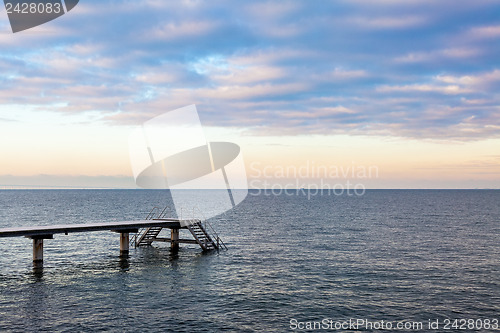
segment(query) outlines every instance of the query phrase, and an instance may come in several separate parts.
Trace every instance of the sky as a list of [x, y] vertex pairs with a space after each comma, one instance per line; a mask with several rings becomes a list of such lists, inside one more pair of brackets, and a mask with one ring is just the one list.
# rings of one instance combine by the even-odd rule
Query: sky
[[295, 186], [299, 188], [350, 183], [368, 188], [500, 188], [500, 3], [496, 1], [429, 0], [267, 1], [136, 0], [132, 1], [83, 0], [70, 12], [41, 26], [13, 34], [4, 7], [0, 11], [0, 187], [92, 187], [135, 188], [128, 152], [128, 135], [134, 127], [162, 113], [196, 103], [207, 140], [235, 142], [241, 147], [250, 187]]

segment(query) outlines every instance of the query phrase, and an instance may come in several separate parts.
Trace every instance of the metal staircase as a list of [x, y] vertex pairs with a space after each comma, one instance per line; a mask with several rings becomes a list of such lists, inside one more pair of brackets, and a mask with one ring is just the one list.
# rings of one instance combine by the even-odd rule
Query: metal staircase
[[[203, 223], [199, 220], [193, 220], [193, 222], [187, 225], [188, 230], [189, 230], [197, 242], [204, 251], [224, 249], [227, 250], [226, 246], [215, 232], [211, 226], [208, 222]], [[212, 236], [207, 230], [207, 225], [212, 231]]]
[[143, 231], [140, 235], [140, 237], [138, 238], [135, 246], [138, 246], [149, 245], [154, 241], [161, 231], [163, 227], [150, 227], [143, 230]]
[[[154, 241], [161, 231], [163, 227], [150, 227], [148, 228], [140, 229], [136, 235], [131, 239], [131, 243], [136, 247], [146, 245], [150, 245]], [[165, 218], [165, 217], [169, 212], [168, 207], [165, 207], [160, 213], [160, 209], [154, 206], [147, 216], [145, 220], [152, 220]]]
[[[206, 220], [202, 222], [200, 219], [184, 220], [180, 220], [182, 226], [188, 229], [193, 236], [197, 244], [201, 247], [203, 251], [218, 250], [222, 249], [227, 250], [227, 247], [213, 228]], [[161, 240], [157, 238], [163, 228], [161, 227], [150, 227], [148, 228], [140, 229], [131, 239], [130, 243], [135, 247], [149, 245], [156, 240]], [[170, 212], [167, 205], [161, 212], [158, 207], [154, 207], [149, 213], [146, 218], [146, 220], [157, 220], [166, 219]], [[179, 240], [179, 242], [194, 242], [187, 240]]]

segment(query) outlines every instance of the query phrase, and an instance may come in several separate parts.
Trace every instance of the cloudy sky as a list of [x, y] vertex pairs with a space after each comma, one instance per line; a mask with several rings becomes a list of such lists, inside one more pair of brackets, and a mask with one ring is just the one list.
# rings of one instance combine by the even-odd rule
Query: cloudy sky
[[[300, 186], [318, 182], [313, 168], [325, 167], [345, 170], [376, 167], [378, 174], [353, 180], [372, 188], [500, 188], [500, 3], [496, 1], [429, 0], [259, 1], [138, 0], [134, 1], [81, 0], [77, 7], [62, 17], [36, 28], [13, 34], [4, 8], [0, 12], [0, 185], [134, 187], [128, 155], [128, 134], [132, 127], [164, 112], [196, 103], [208, 139], [236, 142], [241, 146], [252, 187], [259, 187], [263, 178], [277, 178], [273, 182], [291, 182], [296, 176], [279, 173], [281, 167], [309, 169]], [[342, 179], [327, 179], [335, 183]]]

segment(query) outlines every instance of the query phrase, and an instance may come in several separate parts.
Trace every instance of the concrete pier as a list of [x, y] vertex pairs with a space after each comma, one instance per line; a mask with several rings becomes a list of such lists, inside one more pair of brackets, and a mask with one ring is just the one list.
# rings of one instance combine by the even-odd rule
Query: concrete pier
[[[204, 228], [200, 220], [185, 220], [165, 218], [157, 218], [155, 219], [129, 221], [120, 221], [104, 223], [78, 224], [43, 226], [22, 227], [8, 228], [0, 228], [0, 238], [22, 236], [32, 239], [33, 243], [33, 263], [36, 268], [42, 268], [44, 256], [43, 251], [44, 243], [44, 239], [53, 239], [54, 234], [63, 234], [68, 235], [68, 233], [102, 231], [106, 230], [121, 234], [119, 237], [120, 247], [120, 257], [124, 259], [128, 258], [130, 239], [130, 233], [135, 233], [135, 239], [133, 238], [135, 246], [141, 245], [141, 240], [143, 245], [149, 245], [154, 241], [170, 242], [172, 251], [178, 251], [180, 243], [197, 244], [205, 251], [223, 248], [228, 249], [216, 233], [211, 237]], [[195, 239], [191, 240], [187, 239], [180, 239], [180, 228], [189, 230]], [[171, 230], [170, 238], [161, 238], [157, 237], [159, 233], [164, 227]], [[138, 239], [140, 229], [145, 230]]]
[[[0, 229], [0, 238], [11, 237], [16, 237], [23, 236], [32, 239], [33, 243], [33, 263], [35, 268], [43, 268], [43, 256], [44, 239], [53, 239], [53, 234], [66, 234], [80, 232], [104, 231], [105, 230], [120, 233], [120, 256], [127, 257], [129, 252], [129, 233], [136, 232], [141, 228], [156, 227], [169, 228], [173, 228], [177, 230], [177, 240], [181, 221], [177, 219], [157, 219], [155, 220], [147, 220], [125, 221], [102, 223], [42, 226], [7, 228]], [[178, 242], [174, 243], [178, 246]]]
[[34, 236], [28, 237], [32, 239], [33, 243], [33, 263], [34, 267], [42, 267], [43, 265], [43, 240], [46, 239], [53, 239], [53, 235], [36, 235], [38, 236]]
[[43, 238], [41, 239], [36, 238], [34, 239], [33, 240], [33, 264], [36, 265], [40, 265], [42, 262], [43, 264]]
[[120, 256], [128, 256], [129, 252], [129, 233], [127, 232], [123, 232], [121, 233], [120, 234]]
[[171, 249], [174, 250], [174, 251], [179, 249], [179, 230], [177, 227], [176, 229], [172, 228], [171, 231], [171, 239], [170, 237], [171, 243]]

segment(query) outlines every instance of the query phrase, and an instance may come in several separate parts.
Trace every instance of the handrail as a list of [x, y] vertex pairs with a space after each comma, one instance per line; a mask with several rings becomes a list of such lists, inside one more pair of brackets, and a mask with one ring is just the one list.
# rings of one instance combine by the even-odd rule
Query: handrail
[[205, 230], [209, 230], [207, 228], [207, 224], [208, 226], [212, 235], [215, 236], [215, 240], [213, 241], [217, 241], [217, 249], [218, 247], [218, 250], [221, 243], [225, 250], [227, 250], [227, 247], [213, 227], [208, 221], [205, 217], [203, 213], [198, 207], [193, 207], [193, 214], [191, 215], [195, 216], [195, 210], [203, 219], [199, 221], [202, 223]]
[[131, 238], [129, 244], [134, 244], [134, 247], [137, 247], [137, 243], [136, 242], [138, 234], [139, 233], [135, 233]]
[[215, 230], [210, 223], [206, 220], [204, 220], [205, 228], [206, 229], [207, 229], [206, 226], [208, 225], [210, 229], [211, 233], [213, 233], [213, 235], [215, 235], [217, 242], [217, 246], [219, 249], [219, 241], [227, 251], [227, 247]]
[[[228, 249], [226, 245], [220, 237], [214, 228], [211, 223], [208, 222], [204, 215], [198, 207], [192, 207], [192, 217], [194, 220], [195, 213], [202, 218], [201, 219], [197, 219], [202, 226], [207, 232], [207, 236], [210, 237], [219, 250], [222, 246], [226, 250]], [[169, 210], [169, 206], [167, 205], [160, 212], [160, 208], [156, 206], [151, 209], [146, 218], [146, 220], [156, 219], [160, 219], [164, 217]], [[130, 243], [137, 247], [139, 239], [148, 232], [149, 228], [145, 228], [140, 230], [131, 237]], [[183, 216], [186, 210], [180, 207], [180, 214], [179, 219], [183, 221]]]
[[157, 216], [158, 219], [164, 218], [167, 212], [169, 212], [169, 207], [168, 205], [163, 208], [163, 209]]
[[[132, 244], [134, 244], [134, 247], [137, 247], [138, 243], [137, 240], [139, 237], [140, 234], [142, 238], [142, 234], [148, 230], [150, 228], [146, 228], [140, 230], [132, 236], [129, 243]], [[156, 206], [154, 206], [150, 211], [146, 217], [146, 220], [150, 220], [155, 218], [155, 214], [156, 215], [158, 218], [159, 214], [157, 216], [155, 212], [159, 212], [160, 208]], [[168, 207], [167, 205], [164, 210]]]
[[[146, 220], [153, 219], [155, 215], [155, 211], [158, 211], [159, 213], [160, 208], [156, 206], [151, 209], [151, 210], [148, 214], [146, 218]], [[165, 208], [166, 210], [166, 207]]]

